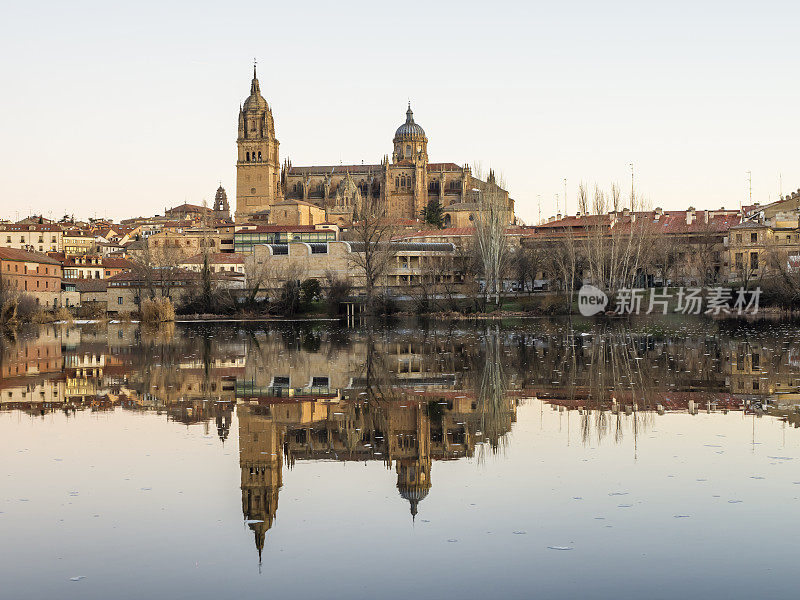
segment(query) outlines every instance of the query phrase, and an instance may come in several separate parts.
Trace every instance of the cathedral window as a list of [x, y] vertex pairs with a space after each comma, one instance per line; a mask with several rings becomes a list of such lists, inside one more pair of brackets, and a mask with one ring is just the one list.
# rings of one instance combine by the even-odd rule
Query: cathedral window
[[399, 188], [400, 186], [400, 178], [398, 177], [396, 177], [396, 188]]
[[262, 160], [262, 154], [260, 150], [258, 153], [258, 161], [261, 162]]

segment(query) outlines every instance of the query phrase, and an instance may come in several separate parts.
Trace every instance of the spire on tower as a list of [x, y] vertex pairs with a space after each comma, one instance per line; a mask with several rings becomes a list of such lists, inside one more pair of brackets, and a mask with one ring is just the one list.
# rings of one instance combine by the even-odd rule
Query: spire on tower
[[260, 95], [260, 88], [259, 83], [257, 77], [257, 62], [254, 57], [253, 73], [253, 77], [251, 85], [251, 95]]

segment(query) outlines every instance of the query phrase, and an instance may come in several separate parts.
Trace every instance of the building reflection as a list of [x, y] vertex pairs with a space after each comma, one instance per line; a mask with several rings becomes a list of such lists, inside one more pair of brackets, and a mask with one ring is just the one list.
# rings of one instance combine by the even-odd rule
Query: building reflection
[[436, 462], [482, 457], [503, 447], [515, 422], [517, 407], [524, 398], [540, 398], [557, 411], [576, 414], [583, 441], [610, 436], [619, 443], [626, 428], [638, 435], [663, 414], [741, 411], [757, 417], [768, 413], [795, 427], [800, 426], [800, 337], [781, 325], [726, 329], [723, 323], [655, 330], [597, 323], [577, 330], [564, 323], [537, 322], [536, 331], [480, 327], [400, 329], [376, 332], [312, 326], [169, 325], [152, 331], [129, 322], [71, 326], [46, 325], [21, 332], [13, 339], [3, 338], [0, 353], [0, 411], [17, 411], [39, 418], [59, 410], [68, 416], [84, 410], [147, 411], [187, 427], [198, 425], [224, 443], [239, 424], [242, 513], [260, 554], [275, 519], [285, 469], [292, 469], [298, 461], [382, 461], [413, 519], [424, 507], [426, 497], [434, 492]]

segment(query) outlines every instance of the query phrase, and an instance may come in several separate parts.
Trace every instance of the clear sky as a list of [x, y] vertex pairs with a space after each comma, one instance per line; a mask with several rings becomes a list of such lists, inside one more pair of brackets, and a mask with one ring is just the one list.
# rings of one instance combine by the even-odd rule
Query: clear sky
[[411, 98], [416, 119], [427, 131], [431, 162], [479, 163], [502, 172], [524, 221], [536, 221], [540, 197], [543, 217], [552, 214], [568, 180], [568, 212], [574, 213], [577, 182], [630, 185], [630, 163], [634, 163], [637, 189], [664, 209], [737, 207], [748, 200], [748, 171], [752, 171], [753, 200], [776, 200], [781, 185], [784, 194], [800, 187], [800, 138], [797, 28], [800, 21], [800, 2], [541, 2], [537, 1], [453, 2], [305, 2], [138, 2], [125, 6], [108, 2], [67, 2], [7, 3], [0, 24], [0, 215], [11, 219], [29, 214], [124, 217], [153, 214], [183, 202], [211, 201], [220, 181], [235, 199], [235, 143], [238, 107], [249, 92], [253, 56], [258, 58], [261, 89], [273, 109], [282, 160], [289, 156], [294, 165], [377, 162], [391, 150], [391, 140]]

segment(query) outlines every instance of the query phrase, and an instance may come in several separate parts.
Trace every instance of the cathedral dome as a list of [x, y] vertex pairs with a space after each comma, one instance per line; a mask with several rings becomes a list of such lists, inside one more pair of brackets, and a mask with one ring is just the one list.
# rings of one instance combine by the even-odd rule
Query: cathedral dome
[[409, 106], [406, 114], [407, 116], [406, 121], [396, 130], [395, 139], [412, 140], [425, 139], [425, 133], [423, 128], [414, 122], [413, 113], [409, 102]]
[[424, 488], [419, 486], [397, 485], [400, 492], [400, 496], [409, 502], [410, 506], [410, 511], [413, 519], [418, 513], [418, 508], [419, 502], [427, 497], [430, 488]]
[[418, 502], [426, 498], [429, 492], [429, 489], [418, 486], [408, 486], [404, 485], [402, 486], [398, 486], [400, 495], [403, 498], [408, 501], [414, 501]]

